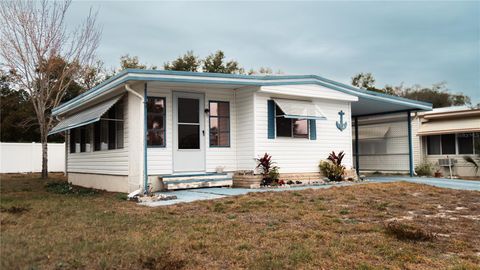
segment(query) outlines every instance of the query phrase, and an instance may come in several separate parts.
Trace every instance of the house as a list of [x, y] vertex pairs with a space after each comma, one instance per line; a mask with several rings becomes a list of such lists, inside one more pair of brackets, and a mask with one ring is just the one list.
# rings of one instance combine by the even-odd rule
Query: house
[[414, 135], [414, 150], [415, 162], [417, 165], [423, 162], [433, 164], [445, 176], [450, 176], [450, 163], [453, 175], [466, 177], [470, 176], [474, 176], [478, 173], [473, 166], [464, 160], [464, 156], [470, 156], [478, 159], [478, 148], [474, 145], [480, 145], [480, 108], [472, 108], [465, 106], [456, 106], [458, 107], [437, 108], [427, 112], [417, 112], [413, 119], [412, 126]]
[[[359, 135], [367, 134], [361, 124], [361, 120], [372, 116], [397, 114], [403, 121], [405, 128], [411, 129], [411, 112], [432, 109], [430, 104], [359, 89], [315, 75], [300, 75], [290, 76], [276, 75], [258, 76], [150, 70], [126, 70], [79, 96], [53, 109], [52, 114], [60, 120], [50, 133], [66, 132], [68, 149], [67, 162], [68, 179], [73, 184], [121, 192], [127, 192], [150, 186], [153, 190], [165, 187], [192, 187], [199, 183], [205, 186], [228, 185], [232, 183], [232, 174], [239, 171], [250, 171], [256, 168], [255, 158], [267, 152], [272, 155], [283, 177], [300, 173], [309, 177], [320, 177], [318, 166], [320, 160], [326, 158], [331, 151], [345, 151], [344, 165], [349, 169], [360, 170], [361, 158]], [[409, 146], [403, 170], [413, 175], [413, 149], [411, 136], [405, 136]]]

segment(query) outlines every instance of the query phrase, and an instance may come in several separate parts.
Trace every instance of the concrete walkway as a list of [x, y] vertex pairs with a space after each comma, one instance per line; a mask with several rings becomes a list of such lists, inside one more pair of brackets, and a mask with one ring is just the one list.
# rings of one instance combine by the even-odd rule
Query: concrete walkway
[[418, 177], [393, 176], [391, 177], [369, 177], [370, 182], [395, 182], [402, 181], [430, 185], [438, 187], [445, 188], [464, 190], [471, 190], [480, 191], [480, 181], [458, 179], [440, 178]]
[[208, 200], [234, 196], [243, 195], [252, 192], [277, 192], [298, 190], [311, 189], [320, 189], [329, 188], [335, 186], [347, 186], [359, 184], [377, 183], [396, 182], [402, 181], [415, 183], [426, 184], [438, 187], [465, 190], [473, 190], [480, 191], [480, 181], [470, 181], [458, 179], [432, 178], [417, 177], [397, 176], [391, 177], [369, 177], [368, 181], [355, 183], [349, 182], [297, 187], [285, 188], [263, 189], [230, 188], [203, 188], [165, 192], [160, 192], [160, 194], [176, 195], [178, 199], [171, 200], [143, 203], [140, 204], [152, 207], [172, 205], [180, 203], [187, 203], [202, 200]]

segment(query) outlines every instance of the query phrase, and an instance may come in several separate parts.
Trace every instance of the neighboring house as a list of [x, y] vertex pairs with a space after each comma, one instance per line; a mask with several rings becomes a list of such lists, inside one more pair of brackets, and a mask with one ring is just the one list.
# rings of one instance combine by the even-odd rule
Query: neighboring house
[[[360, 123], [362, 119], [375, 115], [397, 113], [410, 129], [410, 112], [432, 109], [430, 104], [359, 89], [314, 75], [282, 76], [278, 75], [256, 76], [149, 70], [125, 70], [85, 93], [57, 107], [51, 112], [61, 121], [50, 133], [66, 132], [68, 149], [67, 171], [69, 180], [74, 184], [121, 192], [128, 192], [151, 185], [156, 190], [165, 182], [184, 184], [201, 181], [209, 186], [231, 184], [232, 173], [239, 171], [253, 171], [256, 166], [255, 158], [267, 152], [272, 155], [282, 175], [301, 173], [319, 175], [318, 162], [326, 158], [331, 151], [345, 151], [344, 165], [349, 169], [361, 169], [360, 158], [354, 159], [354, 149], [358, 150], [361, 140], [352, 140], [360, 134], [366, 134]], [[410, 146], [407, 150], [407, 162], [402, 169], [413, 174], [412, 136], [405, 136]], [[357, 132], [352, 132], [357, 123]]]
[[452, 170], [454, 175], [463, 176], [475, 176], [475, 168], [469, 163], [465, 162], [464, 156], [478, 157], [480, 153], [476, 153], [475, 144], [480, 144], [480, 108], [473, 109], [466, 106], [460, 106], [458, 107], [437, 108], [427, 112], [421, 112], [417, 113], [412, 124], [414, 136], [414, 146], [415, 164], [417, 165], [423, 162], [434, 164], [436, 169], [440, 168], [444, 176], [449, 176], [448, 158], [453, 165]]

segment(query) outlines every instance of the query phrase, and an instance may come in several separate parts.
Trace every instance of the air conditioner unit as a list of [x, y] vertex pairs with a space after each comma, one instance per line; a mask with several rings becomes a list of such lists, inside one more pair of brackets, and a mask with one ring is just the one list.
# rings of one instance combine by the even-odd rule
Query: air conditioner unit
[[457, 163], [457, 160], [455, 159], [450, 158], [447, 158], [443, 159], [439, 159], [438, 162], [439, 166], [443, 167], [447, 167], [454, 166], [455, 163]]

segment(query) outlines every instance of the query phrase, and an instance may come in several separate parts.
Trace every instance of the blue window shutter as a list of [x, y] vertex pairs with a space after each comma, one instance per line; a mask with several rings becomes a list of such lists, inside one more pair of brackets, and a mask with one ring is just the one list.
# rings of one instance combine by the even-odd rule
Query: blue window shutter
[[268, 104], [267, 102], [268, 108], [268, 112], [267, 110], [268, 116], [268, 139], [274, 139], [275, 137], [275, 104], [273, 100], [268, 100]]
[[310, 140], [315, 140], [317, 139], [316, 128], [316, 120], [312, 119], [308, 120], [309, 122], [309, 126]]

